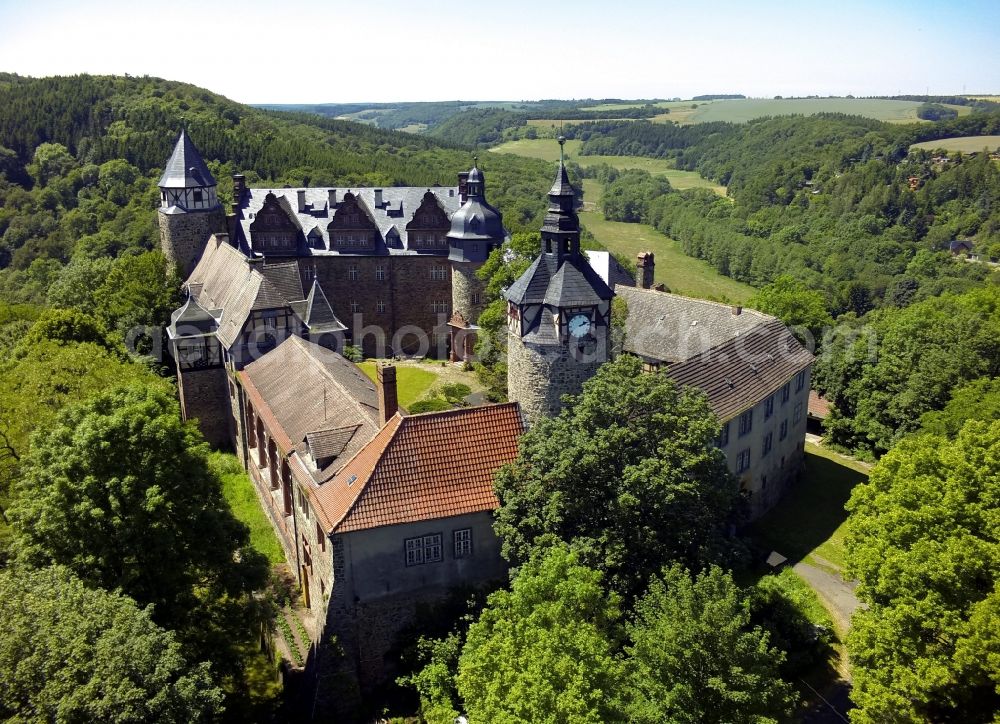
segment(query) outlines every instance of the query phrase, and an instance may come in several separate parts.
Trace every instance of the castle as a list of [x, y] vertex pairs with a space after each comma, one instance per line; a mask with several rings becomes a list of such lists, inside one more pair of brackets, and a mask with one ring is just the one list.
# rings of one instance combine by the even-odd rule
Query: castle
[[792, 482], [802, 467], [811, 356], [780, 321], [756, 311], [655, 291], [653, 254], [639, 254], [637, 284], [608, 258], [581, 251], [575, 193], [561, 158], [551, 190], [537, 257], [507, 291], [509, 403], [408, 416], [398, 405], [394, 366], [380, 365], [373, 383], [340, 354], [348, 342], [378, 356], [429, 355], [459, 361], [471, 356], [485, 289], [475, 273], [507, 237], [500, 213], [486, 201], [486, 178], [477, 164], [449, 188], [247, 188], [243, 176], [234, 176], [235, 200], [227, 216], [218, 201], [215, 180], [183, 130], [160, 182], [159, 224], [164, 255], [183, 270], [188, 299], [173, 315], [168, 331], [184, 416], [197, 420], [208, 441], [238, 452], [300, 583], [305, 603], [316, 612], [315, 634], [336, 633], [349, 668], [370, 683], [387, 675], [385, 655], [394, 633], [416, 617], [419, 603], [438, 599], [455, 585], [477, 585], [502, 578], [506, 569], [490, 522], [498, 503], [491, 484], [496, 469], [515, 458], [524, 427], [559, 411], [563, 394], [575, 394], [611, 355], [612, 301], [617, 295], [627, 306], [622, 349], [642, 358], [648, 372], [664, 371], [680, 383], [701, 388], [723, 425], [719, 444], [756, 517], [769, 508]]

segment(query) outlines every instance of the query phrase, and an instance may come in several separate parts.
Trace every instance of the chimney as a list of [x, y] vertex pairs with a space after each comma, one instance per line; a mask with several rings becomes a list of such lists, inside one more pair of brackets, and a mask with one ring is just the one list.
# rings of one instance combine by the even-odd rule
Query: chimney
[[468, 196], [468, 180], [469, 172], [460, 172], [458, 175], [458, 189], [461, 203], [465, 203]]
[[301, 213], [305, 211], [306, 205], [305, 197], [306, 191], [301, 189], [297, 191], [297, 198], [298, 212]]
[[234, 202], [231, 206], [231, 212], [234, 217], [239, 217], [240, 211], [240, 205], [238, 202]]
[[328, 194], [328, 205], [331, 212], [335, 207], [337, 203], [337, 193], [336, 189], [329, 189]]
[[237, 204], [240, 204], [246, 191], [246, 180], [244, 174], [235, 174], [232, 176], [234, 189], [234, 199]]
[[651, 252], [640, 252], [637, 257], [638, 286], [643, 289], [651, 289], [653, 286], [654, 272], [654, 254]]
[[382, 208], [383, 204], [383, 189], [374, 189], [374, 206], [377, 208]]
[[396, 372], [395, 366], [388, 364], [379, 364], [377, 368], [376, 381], [376, 391], [378, 399], [379, 417], [379, 426], [384, 426], [398, 411]]
[[742, 312], [743, 308], [742, 305], [732, 305], [731, 309], [732, 311], [732, 315], [735, 316], [739, 316]]

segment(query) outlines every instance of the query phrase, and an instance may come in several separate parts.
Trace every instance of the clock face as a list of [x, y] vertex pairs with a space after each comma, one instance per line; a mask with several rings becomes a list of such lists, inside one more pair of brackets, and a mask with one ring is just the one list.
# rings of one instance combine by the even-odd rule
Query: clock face
[[590, 318], [585, 314], [576, 314], [568, 320], [568, 330], [571, 335], [577, 338], [583, 337], [590, 332], [592, 325]]

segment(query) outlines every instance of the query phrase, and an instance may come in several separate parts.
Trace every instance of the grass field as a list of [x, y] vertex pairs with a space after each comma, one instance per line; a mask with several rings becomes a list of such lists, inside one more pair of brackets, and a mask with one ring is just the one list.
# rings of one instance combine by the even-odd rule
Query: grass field
[[989, 136], [977, 136], [937, 140], [923, 142], [912, 145], [910, 149], [919, 148], [929, 150], [955, 151], [964, 153], [979, 152], [986, 148], [992, 151], [1000, 148], [1000, 135], [991, 135]]
[[[566, 156], [585, 168], [603, 163], [622, 170], [629, 169], [641, 169], [657, 175], [665, 175], [675, 189], [700, 188], [708, 188], [723, 196], [727, 193], [725, 187], [703, 178], [696, 172], [678, 170], [673, 168], [670, 160], [630, 156], [585, 156], [578, 154], [583, 142], [569, 139], [566, 143]], [[492, 149], [492, 152], [513, 154], [555, 162], [559, 157], [559, 146], [553, 139], [522, 139], [505, 143]]]
[[[739, 302], [745, 301], [755, 290], [750, 286], [721, 275], [708, 263], [685, 254], [677, 241], [669, 238], [648, 225], [607, 221], [599, 211], [586, 211], [578, 214], [582, 223], [605, 248], [633, 259], [641, 251], [652, 251], [655, 255], [655, 282], [665, 284], [672, 292], [694, 297]], [[585, 179], [584, 184], [584, 201], [597, 201], [601, 189], [595, 179]]]
[[[415, 402], [422, 398], [438, 380], [438, 375], [433, 371], [413, 366], [407, 366], [397, 365], [397, 392], [399, 404], [404, 408], [408, 408]], [[374, 381], [376, 372], [376, 364], [374, 360], [360, 362], [359, 366], [366, 375]]]
[[252, 482], [236, 457], [230, 453], [212, 452], [209, 458], [209, 465], [222, 480], [223, 494], [235, 517], [245, 524], [250, 530], [250, 540], [252, 547], [264, 555], [273, 566], [285, 563], [284, 553], [266, 516], [262, 509]]
[[854, 486], [868, 478], [866, 466], [807, 442], [806, 449], [806, 469], [798, 484], [790, 490], [778, 505], [755, 523], [751, 532], [754, 538], [785, 556], [793, 562], [803, 560], [818, 567], [829, 569], [831, 563], [838, 574], [844, 565], [844, 540], [847, 514], [844, 507]]
[[914, 101], [901, 101], [874, 99], [819, 98], [815, 99], [750, 99], [714, 101], [699, 107], [690, 120], [694, 122], [726, 121], [740, 123], [764, 116], [791, 115], [795, 114], [808, 115], [825, 112], [843, 113], [896, 122], [917, 122], [916, 110], [921, 103]]

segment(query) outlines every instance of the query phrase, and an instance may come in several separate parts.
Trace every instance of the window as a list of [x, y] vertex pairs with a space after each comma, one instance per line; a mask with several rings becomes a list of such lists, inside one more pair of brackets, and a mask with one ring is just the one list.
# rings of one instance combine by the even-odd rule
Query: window
[[326, 537], [323, 529], [318, 521], [316, 523], [316, 537], [320, 547], [321, 551], [326, 551]]
[[193, 190], [193, 199], [195, 203], [201, 203], [203, 199], [203, 192], [200, 190]]
[[376, 267], [375, 274], [375, 279], [378, 281], [384, 281], [386, 277], [385, 267], [381, 265]]
[[310, 518], [308, 500], [306, 495], [299, 487], [296, 490], [298, 500], [298, 504], [303, 513], [306, 520]]
[[431, 266], [430, 277], [433, 280], [445, 280], [447, 277], [447, 270], [445, 267], [436, 265], [432, 267]]
[[439, 314], [446, 314], [448, 311], [448, 303], [445, 301], [435, 301], [431, 303], [431, 309], [432, 313]]
[[797, 402], [794, 408], [793, 417], [793, 424], [797, 424], [800, 422], [802, 414], [802, 402]]
[[790, 395], [790, 383], [786, 383], [782, 388], [781, 393], [781, 403], [784, 404], [788, 402]]
[[352, 313], [356, 314], [361, 312], [360, 304], [356, 301], [351, 301], [350, 306]]
[[740, 415], [739, 422], [739, 436], [741, 437], [749, 433], [752, 429], [753, 415], [753, 410], [751, 409]]
[[455, 559], [470, 557], [472, 554], [472, 528], [467, 528], [453, 531], [454, 553]]
[[750, 449], [748, 448], [740, 452], [737, 460], [736, 473], [738, 474], [742, 473], [749, 469], [750, 465]]
[[442, 534], [432, 534], [404, 540], [405, 562], [407, 566], [417, 565], [442, 561]]
[[385, 313], [386, 307], [384, 300], [378, 300], [376, 303], [376, 309], [377, 313]]
[[302, 538], [302, 544], [303, 562], [309, 569], [311, 574], [313, 571], [313, 567], [311, 553], [311, 546], [303, 533]]
[[304, 267], [302, 270], [303, 277], [306, 282], [310, 284], [315, 280], [316, 276], [316, 272], [315, 268], [311, 267]]
[[767, 399], [765, 403], [764, 418], [766, 420], [770, 418], [773, 414], [774, 408], [774, 397], [772, 396]]
[[357, 281], [359, 277], [359, 271], [357, 265], [351, 265], [349, 268], [349, 279], [352, 281]]
[[480, 304], [481, 300], [481, 294], [478, 292], [473, 292], [472, 294], [472, 298], [471, 300], [473, 305], [477, 305]]
[[788, 422], [787, 418], [781, 422], [779, 433], [779, 440], [783, 440], [786, 439], [788, 430]]
[[804, 387], [805, 383], [806, 376], [806, 372], [807, 371], [803, 370], [796, 375], [795, 382], [795, 392], [801, 392]]
[[729, 440], [730, 422], [727, 422], [722, 425], [720, 435], [718, 441], [718, 447], [722, 448], [728, 445]]
[[766, 457], [770, 452], [772, 448], [773, 444], [773, 432], [768, 432], [765, 436], [763, 440], [762, 457]]

